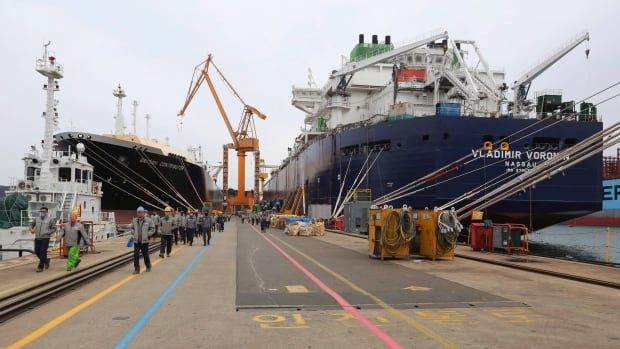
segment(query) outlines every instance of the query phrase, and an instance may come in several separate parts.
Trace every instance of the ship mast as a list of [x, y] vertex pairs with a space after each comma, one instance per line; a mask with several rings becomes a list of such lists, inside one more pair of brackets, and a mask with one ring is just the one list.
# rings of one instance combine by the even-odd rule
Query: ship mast
[[36, 71], [47, 78], [47, 83], [42, 87], [46, 92], [47, 97], [46, 102], [46, 110], [42, 115], [45, 120], [44, 138], [42, 143], [43, 153], [43, 159], [39, 184], [40, 190], [49, 190], [51, 177], [50, 164], [52, 159], [53, 143], [53, 133], [56, 128], [58, 120], [58, 114], [56, 110], [56, 106], [58, 102], [54, 97], [55, 91], [59, 91], [58, 80], [63, 78], [63, 67], [57, 64], [54, 56], [48, 56], [48, 52], [47, 48], [52, 42], [48, 42], [44, 47], [43, 57], [36, 62]]
[[145, 116], [146, 122], [146, 133], [145, 135], [148, 140], [149, 138], [150, 120], [151, 118], [150, 114], [146, 114]]
[[136, 123], [137, 112], [137, 108], [139, 104], [138, 101], [134, 100], [132, 103], [133, 108], [132, 113], [132, 124], [133, 134], [135, 135], [137, 134]]
[[115, 134], [120, 135], [124, 133], [124, 128], [125, 128], [123, 115], [122, 114], [122, 98], [126, 97], [125, 91], [121, 88], [120, 83], [117, 88], [113, 90], [113, 94], [117, 99], [117, 114], [115, 118]]

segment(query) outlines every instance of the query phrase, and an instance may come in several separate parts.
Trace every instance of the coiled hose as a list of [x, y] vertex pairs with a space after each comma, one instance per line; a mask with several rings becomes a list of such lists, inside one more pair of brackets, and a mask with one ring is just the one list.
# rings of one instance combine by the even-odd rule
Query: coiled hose
[[460, 233], [463, 228], [463, 226], [458, 219], [458, 217], [454, 209], [449, 210], [451, 211], [441, 211], [438, 216], [438, 221], [437, 242], [444, 250], [448, 250], [453, 249], [457, 242], [457, 239]]
[[410, 212], [404, 209], [400, 212], [393, 210], [388, 213], [382, 222], [381, 241], [382, 246], [392, 253], [402, 246], [409, 243], [415, 236], [415, 228], [413, 218]]

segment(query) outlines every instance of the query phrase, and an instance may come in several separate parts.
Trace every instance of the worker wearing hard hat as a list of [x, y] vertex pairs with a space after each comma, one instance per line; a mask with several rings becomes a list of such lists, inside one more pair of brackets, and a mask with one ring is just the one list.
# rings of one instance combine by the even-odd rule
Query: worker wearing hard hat
[[161, 218], [161, 224], [159, 232], [160, 232], [161, 238], [160, 252], [159, 257], [164, 259], [164, 251], [167, 257], [170, 257], [172, 247], [173, 231], [176, 227], [176, 220], [172, 215], [173, 209], [170, 207], [165, 207], [165, 214], [163, 218]]
[[80, 264], [81, 260], [79, 257], [79, 247], [82, 239], [85, 245], [91, 245], [84, 226], [77, 220], [80, 214], [79, 208], [74, 208], [70, 213], [70, 217], [69, 222], [65, 223], [60, 232], [59, 238], [63, 238], [67, 249], [67, 255], [66, 270], [70, 271], [75, 268]]
[[197, 220], [194, 214], [193, 210], [190, 210], [188, 216], [186, 220], [186, 239], [190, 246], [194, 245], [193, 244], [194, 235], [196, 230], [197, 224]]
[[141, 206], [137, 208], [136, 216], [132, 221], [132, 225], [134, 244], [134, 253], [133, 257], [134, 267], [134, 274], [140, 274], [140, 267], [139, 260], [140, 254], [142, 254], [147, 272], [151, 272], [151, 265], [149, 253], [149, 240], [154, 233], [154, 225], [151, 219], [145, 216], [145, 209]]

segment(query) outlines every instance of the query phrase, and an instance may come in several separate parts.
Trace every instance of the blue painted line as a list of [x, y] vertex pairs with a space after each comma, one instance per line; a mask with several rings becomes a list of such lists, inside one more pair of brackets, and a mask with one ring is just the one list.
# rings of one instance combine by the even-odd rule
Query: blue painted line
[[[194, 256], [177, 277], [148, 309], [136, 322], [130, 330], [125, 335], [114, 347], [116, 349], [126, 349], [136, 336], [159, 309], [163, 303], [195, 266], [200, 259], [208, 250], [211, 245], [207, 245], [202, 248], [199, 253]], [[217, 233], [211, 241], [213, 243], [218, 239], [221, 233]]]

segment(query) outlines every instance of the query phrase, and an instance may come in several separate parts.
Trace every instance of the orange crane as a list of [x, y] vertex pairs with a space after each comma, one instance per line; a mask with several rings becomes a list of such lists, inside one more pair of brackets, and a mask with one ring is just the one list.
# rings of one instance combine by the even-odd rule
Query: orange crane
[[[258, 201], [259, 183], [260, 161], [259, 142], [256, 133], [254, 121], [254, 116], [263, 120], [267, 117], [254, 107], [245, 102], [213, 61], [212, 54], [209, 54], [206, 60], [197, 65], [194, 70], [194, 74], [189, 88], [185, 102], [178, 116], [183, 116], [203, 82], [206, 81], [208, 86], [233, 142], [223, 146], [223, 189], [224, 201], [228, 211], [253, 207], [254, 201]], [[238, 127], [234, 130], [209, 74], [209, 66], [213, 67], [243, 106], [242, 115]], [[237, 152], [238, 166], [238, 190], [235, 197], [228, 198], [228, 149], [233, 149]], [[245, 160], [247, 152], [253, 152], [255, 157], [255, 163], [254, 196], [245, 194]]]

